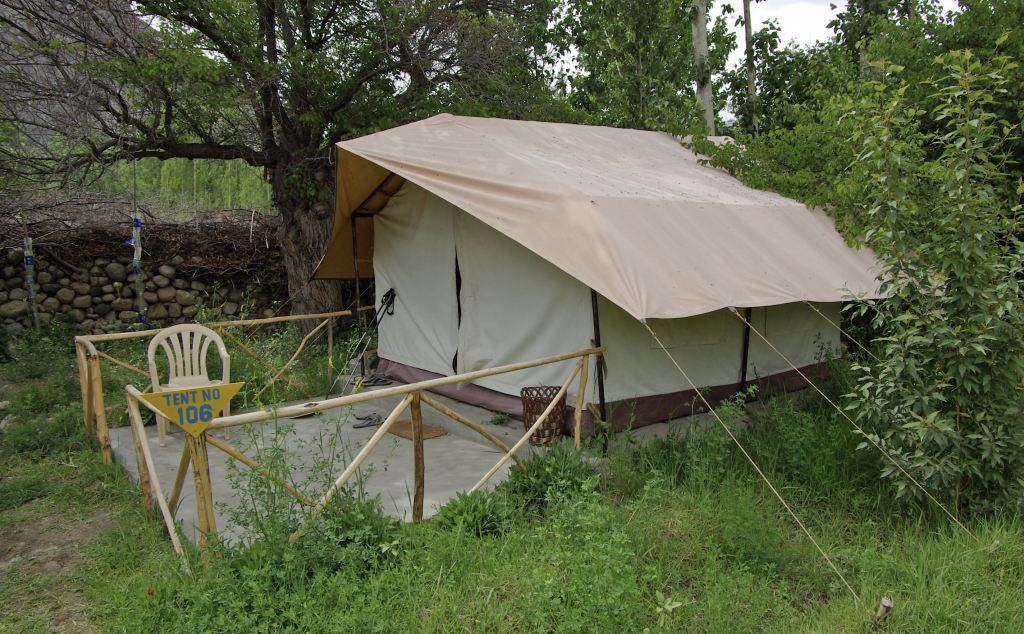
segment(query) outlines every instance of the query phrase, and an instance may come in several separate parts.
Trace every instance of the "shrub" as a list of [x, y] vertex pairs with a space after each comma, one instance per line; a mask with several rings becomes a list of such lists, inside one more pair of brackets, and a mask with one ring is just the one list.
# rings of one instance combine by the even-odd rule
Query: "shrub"
[[459, 492], [456, 497], [440, 508], [433, 521], [440, 527], [447, 530], [462, 531], [480, 537], [488, 535], [497, 535], [502, 532], [509, 513], [506, 500], [499, 494], [486, 491], [478, 491], [471, 493]]
[[551, 447], [524, 462], [527, 473], [515, 468], [510, 470], [508, 480], [499, 485], [498, 489], [511, 500], [522, 504], [526, 507], [536, 510], [550, 503], [569, 499], [582, 492], [587, 481], [594, 476], [594, 469], [586, 460], [582, 452], [575, 450], [569, 440], [565, 439], [553, 443]]
[[[937, 58], [946, 75], [937, 82], [935, 122], [946, 128], [928, 137], [920, 131], [923, 112], [904, 100], [905, 85], [893, 90], [885, 85], [883, 77], [901, 70], [882, 64], [883, 81], [872, 85], [877, 95], [851, 105], [851, 118], [860, 124], [861, 153], [852, 170], [852, 178], [867, 184], [866, 211], [871, 227], [865, 237], [883, 266], [880, 278], [886, 299], [875, 303], [875, 328], [884, 333], [879, 363], [859, 365], [860, 379], [851, 405], [860, 420], [885, 430], [860, 446], [874, 452], [873, 443], [886, 448], [900, 466], [884, 461], [882, 474], [896, 483], [897, 495], [923, 496], [910, 476], [950, 506], [980, 513], [1024, 502], [1024, 429], [1020, 386], [1024, 373], [1024, 304], [1020, 282], [1024, 273], [1024, 245], [1019, 242], [1022, 184], [1014, 194], [1007, 177], [1007, 142], [1020, 132], [991, 112], [992, 103], [1006, 91], [1005, 73], [1016, 66], [1003, 57], [985, 62], [962, 50]], [[942, 152], [935, 160], [925, 160], [921, 148], [931, 142]], [[921, 196], [923, 190], [934, 191], [933, 197]]]

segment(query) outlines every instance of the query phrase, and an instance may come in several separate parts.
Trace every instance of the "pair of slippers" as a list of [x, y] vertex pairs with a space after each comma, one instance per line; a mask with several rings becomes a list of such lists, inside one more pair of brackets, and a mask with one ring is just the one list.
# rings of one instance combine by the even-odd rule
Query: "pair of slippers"
[[367, 387], [389, 385], [393, 382], [381, 373], [374, 373], [360, 382], [360, 387]]
[[[378, 413], [372, 413], [365, 416], [357, 416], [356, 419], [362, 421], [351, 426], [355, 429], [367, 428], [380, 425], [384, 422], [384, 418]], [[374, 373], [361, 381], [360, 386], [365, 387], [389, 385], [393, 382], [386, 378], [385, 374], [379, 373]]]
[[384, 418], [379, 413], [372, 413], [365, 416], [357, 416], [356, 419], [363, 422], [356, 423], [352, 427], [355, 429], [361, 429], [380, 425], [384, 422]]

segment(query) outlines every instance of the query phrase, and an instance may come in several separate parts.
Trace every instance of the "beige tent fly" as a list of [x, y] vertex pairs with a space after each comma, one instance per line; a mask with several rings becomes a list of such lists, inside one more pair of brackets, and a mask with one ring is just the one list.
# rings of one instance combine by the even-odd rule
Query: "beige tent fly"
[[[872, 253], [849, 248], [825, 213], [773, 193], [750, 189], [721, 171], [699, 164], [697, 157], [668, 134], [600, 127], [441, 116], [338, 144], [336, 217], [331, 243], [314, 277], [318, 279], [376, 278], [377, 299], [392, 287], [397, 295], [394, 313], [381, 324], [379, 352], [382, 370], [401, 380], [412, 381], [584, 349], [600, 334], [609, 371], [603, 389], [610, 419], [618, 426], [646, 424], [692, 411], [694, 394], [640, 322], [650, 325], [699, 387], [709, 387], [715, 401], [734, 392], [744, 378], [783, 389], [803, 386], [795, 372], [728, 310], [750, 308], [751, 323], [799, 366], [815, 366], [823, 350], [838, 351], [839, 331], [804, 302], [810, 302], [837, 324], [842, 299], [849, 296], [878, 297]], [[483, 379], [448, 395], [519, 416], [519, 390], [528, 385], [560, 384], [570, 368], [559, 364]], [[595, 405], [601, 400], [595, 372], [584, 398]]]

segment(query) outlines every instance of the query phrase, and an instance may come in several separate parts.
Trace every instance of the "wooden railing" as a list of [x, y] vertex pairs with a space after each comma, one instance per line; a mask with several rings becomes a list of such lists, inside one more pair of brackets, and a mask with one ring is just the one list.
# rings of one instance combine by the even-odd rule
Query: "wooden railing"
[[[296, 360], [310, 337], [324, 326], [328, 327], [328, 357], [333, 359], [333, 323], [335, 318], [350, 315], [352, 311], [339, 311], [330, 313], [307, 315], [295, 315], [261, 319], [241, 320], [218, 322], [203, 325], [230, 339], [243, 351], [276, 374], [261, 390], [257, 396], [280, 378], [308, 398], [313, 398], [310, 394], [292, 382], [284, 373]], [[105, 464], [111, 464], [110, 442], [103, 397], [101, 359], [150, 379], [149, 373], [96, 349], [95, 344], [110, 341], [150, 337], [160, 333], [161, 329], [95, 335], [75, 336], [75, 344], [83, 406], [84, 425], [87, 436], [98, 444]], [[296, 352], [284, 367], [279, 370], [271, 366], [228, 331], [227, 327], [252, 326], [311, 319], [323, 321], [301, 341]], [[328, 382], [332, 379], [333, 366], [328, 364]], [[152, 387], [147, 387], [144, 392], [149, 391]]]
[[[404, 411], [411, 409], [414, 450], [414, 492], [412, 520], [418, 522], [422, 520], [424, 497], [424, 463], [421, 407], [424, 403], [456, 421], [480, 433], [505, 453], [471, 490], [477, 491], [510, 459], [515, 461], [521, 470], [527, 470], [515, 454], [545, 421], [579, 373], [580, 377], [575, 414], [574, 438], [577, 448], [580, 442], [581, 422], [589, 356], [604, 353], [605, 348], [601, 347], [546, 358], [414, 383], [269, 410], [263, 410], [214, 419], [205, 432], [197, 437], [185, 433], [186, 439], [169, 503], [165, 499], [151, 455], [139, 405], [160, 413], [142, 398], [142, 392], [130, 385], [126, 386], [126, 395], [143, 497], [150, 506], [156, 500], [177, 552], [183, 552], [176, 533], [173, 511], [177, 504], [188, 469], [191, 463], [196, 495], [200, 549], [217, 529], [213, 511], [214, 505], [210, 480], [207, 447], [211, 445], [281, 486], [300, 503], [310, 508], [310, 519], [330, 507], [331, 500], [345, 485]], [[324, 494], [314, 502], [272, 473], [229, 445], [211, 436], [208, 431], [298, 416], [396, 396], [404, 397]], [[485, 430], [429, 397], [424, 391], [435, 388], [559, 362], [578, 358], [571, 373], [552, 402], [522, 438], [512, 447], [507, 446]], [[301, 536], [301, 525], [290, 538], [291, 544]]]

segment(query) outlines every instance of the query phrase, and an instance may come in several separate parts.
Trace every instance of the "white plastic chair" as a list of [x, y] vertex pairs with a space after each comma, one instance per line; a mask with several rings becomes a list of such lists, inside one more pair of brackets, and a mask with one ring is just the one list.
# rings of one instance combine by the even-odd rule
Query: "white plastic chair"
[[[230, 383], [230, 357], [220, 336], [210, 329], [197, 324], [181, 324], [163, 330], [152, 339], [148, 348], [148, 360], [153, 392], [214, 386]], [[211, 342], [215, 343], [222, 365], [222, 380], [210, 380], [207, 370], [207, 355]], [[155, 356], [158, 346], [163, 348], [169, 362], [169, 374], [167, 383], [161, 384], [155, 362]], [[166, 446], [165, 434], [170, 433], [171, 424], [169, 419], [157, 415], [157, 423], [160, 447]], [[226, 405], [223, 411], [224, 416], [230, 416], [230, 405]], [[225, 428], [225, 439], [229, 439], [229, 429]]]

